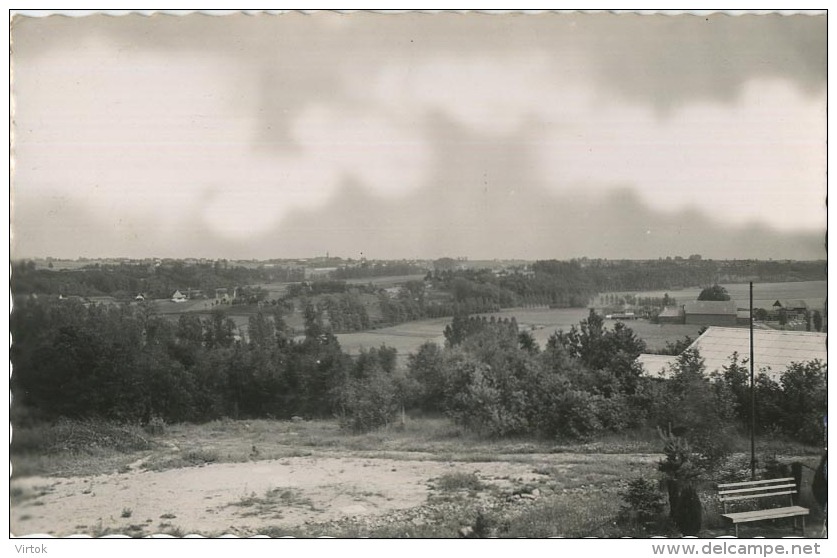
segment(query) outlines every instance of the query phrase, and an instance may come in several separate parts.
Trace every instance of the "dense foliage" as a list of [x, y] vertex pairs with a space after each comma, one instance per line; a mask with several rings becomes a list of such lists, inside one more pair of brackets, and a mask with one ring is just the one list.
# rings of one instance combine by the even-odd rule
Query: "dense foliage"
[[699, 294], [697, 300], [702, 301], [729, 301], [731, 297], [723, 286], [716, 284], [703, 289]]
[[[76, 300], [26, 299], [15, 305], [11, 318], [13, 376], [11, 383], [16, 408], [24, 407], [44, 419], [98, 417], [145, 424], [156, 417], [166, 421], [201, 421], [224, 417], [339, 417], [342, 425], [356, 431], [390, 425], [405, 408], [447, 415], [465, 427], [489, 436], [536, 435], [561, 440], [585, 439], [605, 431], [619, 431], [643, 424], [676, 428], [689, 442], [696, 468], [713, 468], [727, 456], [728, 430], [750, 422], [747, 366], [735, 355], [724, 370], [709, 379], [699, 353], [685, 350], [678, 358], [669, 380], [645, 377], [636, 361], [645, 344], [622, 322], [608, 328], [594, 311], [571, 330], [553, 333], [543, 350], [514, 320], [457, 315], [445, 331], [446, 347], [426, 343], [399, 368], [394, 350], [382, 347], [351, 356], [344, 354], [332, 331], [337, 321], [328, 304], [304, 300], [305, 337], [296, 340], [284, 321], [281, 306], [254, 313], [249, 320], [248, 337], [242, 340], [233, 321], [219, 310], [208, 315], [158, 316], [144, 303], [120, 305], [85, 305]], [[822, 444], [826, 406], [825, 364], [816, 361], [791, 365], [777, 383], [762, 373], [756, 379], [757, 421], [760, 432], [779, 432], [810, 444]]]
[[295, 267], [255, 268], [231, 265], [225, 259], [212, 262], [188, 264], [179, 260], [162, 262], [146, 262], [111, 264], [93, 263], [80, 269], [66, 270], [37, 269], [32, 261], [15, 262], [12, 266], [11, 289], [14, 294], [45, 294], [69, 296], [97, 296], [106, 295], [124, 298], [132, 298], [141, 293], [150, 298], [166, 299], [179, 289], [201, 290], [209, 298], [215, 297], [215, 289], [228, 289], [231, 293], [236, 286], [283, 281], [303, 281], [304, 269]]
[[234, 323], [219, 311], [204, 319], [185, 313], [176, 321], [152, 314], [145, 305], [83, 305], [78, 301], [27, 300], [17, 304], [11, 318], [13, 375], [12, 388], [16, 403], [35, 410], [46, 419], [62, 416], [78, 418], [95, 416], [143, 423], [158, 415], [167, 421], [206, 420], [225, 416], [236, 417], [311, 415], [328, 416], [345, 357], [333, 336], [317, 330], [315, 322], [308, 325], [305, 339], [296, 343], [290, 338], [280, 312], [253, 315], [250, 320], [249, 343], [241, 343]]

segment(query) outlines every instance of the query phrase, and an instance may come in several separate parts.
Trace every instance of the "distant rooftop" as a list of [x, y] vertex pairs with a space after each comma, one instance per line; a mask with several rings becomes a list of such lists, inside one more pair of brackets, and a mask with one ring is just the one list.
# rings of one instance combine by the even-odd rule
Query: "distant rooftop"
[[[806, 362], [818, 359], [827, 363], [827, 333], [755, 329], [754, 334], [754, 359], [757, 372], [763, 371], [776, 381], [792, 362]], [[729, 363], [729, 357], [736, 351], [739, 356], [739, 360], [750, 359], [749, 328], [712, 327], [708, 328], [689, 348], [697, 350], [705, 360], [707, 373], [720, 370]], [[644, 367], [647, 374], [652, 376], [667, 375], [667, 370], [676, 360], [675, 356], [642, 354], [637, 359]]]
[[666, 307], [660, 312], [659, 316], [664, 318], [669, 317], [681, 317], [681, 309], [675, 305], [670, 307]]
[[723, 315], [730, 314], [735, 315], [737, 311], [737, 306], [735, 301], [732, 300], [728, 301], [689, 301], [684, 304], [685, 314], [700, 314]]

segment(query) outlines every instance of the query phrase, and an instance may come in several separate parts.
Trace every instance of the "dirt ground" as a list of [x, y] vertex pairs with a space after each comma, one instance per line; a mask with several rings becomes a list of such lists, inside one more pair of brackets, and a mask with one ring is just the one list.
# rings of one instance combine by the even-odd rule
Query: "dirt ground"
[[[224, 463], [154, 472], [143, 470], [137, 461], [128, 472], [74, 478], [28, 477], [11, 481], [11, 489], [17, 502], [10, 509], [11, 532], [17, 536], [40, 534], [67, 536], [75, 534], [95, 535], [110, 532], [147, 535], [177, 529], [184, 534], [197, 533], [212, 536], [227, 534], [247, 536], [267, 527], [300, 526], [307, 522], [318, 523], [352, 517], [381, 515], [391, 511], [420, 506], [426, 502], [434, 478], [451, 472], [476, 473], [484, 483], [507, 489], [513, 482], [527, 482], [540, 476], [532, 462], [454, 462], [396, 459], [311, 456], [242, 463]], [[571, 476], [573, 463], [560, 464], [561, 455], [530, 456], [552, 467], [565, 467]]]

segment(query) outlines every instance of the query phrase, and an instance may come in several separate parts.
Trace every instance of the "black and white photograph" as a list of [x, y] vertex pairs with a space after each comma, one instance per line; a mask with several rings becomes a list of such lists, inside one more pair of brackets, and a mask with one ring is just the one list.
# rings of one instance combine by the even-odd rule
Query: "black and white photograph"
[[[10, 11], [10, 440], [9, 520], [11, 537], [447, 539], [674, 539], [742, 555], [748, 539], [787, 539], [784, 554], [816, 554], [827, 540], [827, 139], [828, 17], [825, 10], [788, 12], [510, 11], [278, 11], [67, 13]], [[644, 541], [644, 555], [695, 552]]]

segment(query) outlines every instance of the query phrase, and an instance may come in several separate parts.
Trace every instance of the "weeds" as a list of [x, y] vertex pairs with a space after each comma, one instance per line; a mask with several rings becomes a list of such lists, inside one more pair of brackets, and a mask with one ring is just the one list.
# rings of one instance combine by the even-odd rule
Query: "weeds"
[[170, 469], [179, 468], [201, 466], [221, 461], [219, 453], [214, 450], [197, 449], [186, 451], [174, 457], [170, 457], [162, 460], [156, 460], [148, 461], [142, 464], [142, 468], [151, 471], [162, 471]]
[[294, 507], [301, 507], [306, 508], [312, 511], [319, 511], [310, 499], [302, 496], [298, 490], [291, 488], [273, 488], [266, 491], [263, 496], [259, 496], [254, 493], [241, 497], [239, 500], [227, 505], [244, 508], [254, 508], [242, 514], [244, 517], [253, 516], [260, 516], [271, 515], [277, 519], [282, 517], [281, 508]]
[[95, 455], [103, 450], [112, 450], [123, 453], [150, 449], [155, 445], [144, 437], [141, 429], [137, 426], [125, 425], [98, 419], [73, 420], [62, 418], [53, 424], [44, 424], [14, 428], [11, 447], [13, 452], [24, 453], [30, 452], [47, 454], [62, 453]]
[[472, 492], [476, 492], [481, 490], [486, 487], [475, 472], [455, 472], [445, 474], [434, 480], [433, 484], [436, 489], [445, 492], [467, 491]]

